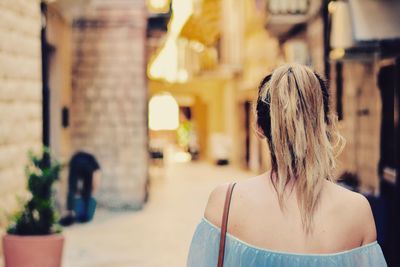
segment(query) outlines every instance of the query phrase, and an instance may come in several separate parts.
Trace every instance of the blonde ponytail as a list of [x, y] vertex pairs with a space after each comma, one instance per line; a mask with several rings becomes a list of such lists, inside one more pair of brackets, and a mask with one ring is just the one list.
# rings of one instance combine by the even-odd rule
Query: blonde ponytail
[[264, 102], [257, 105], [257, 121], [262, 120], [263, 112], [260, 107], [264, 107], [264, 111], [269, 112], [268, 116], [270, 120], [269, 127], [265, 127], [260, 123], [265, 135], [267, 136], [272, 156], [272, 181], [276, 190], [279, 202], [282, 209], [284, 208], [285, 192], [287, 185], [291, 179], [295, 179], [295, 188], [304, 229], [308, 233], [312, 231], [313, 225], [313, 216], [318, 204], [324, 180], [331, 180], [333, 171], [335, 167], [335, 156], [344, 144], [343, 139], [337, 131], [335, 125], [335, 119], [329, 114], [327, 89], [320, 77], [307, 67], [297, 64], [287, 64], [276, 69], [268, 81], [260, 87], [259, 101]]

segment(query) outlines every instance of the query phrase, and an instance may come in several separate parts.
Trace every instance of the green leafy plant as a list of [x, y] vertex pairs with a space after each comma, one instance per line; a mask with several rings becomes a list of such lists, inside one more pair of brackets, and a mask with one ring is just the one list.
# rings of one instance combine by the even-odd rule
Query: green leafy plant
[[55, 181], [59, 180], [59, 175], [62, 167], [59, 162], [50, 160], [50, 153], [48, 148], [43, 148], [41, 155], [37, 155], [32, 152], [29, 152], [29, 161], [26, 167], [26, 174], [28, 181], [27, 185], [28, 189], [31, 194], [30, 198], [23, 205], [22, 210], [16, 213], [12, 219], [13, 223], [8, 229], [8, 234], [23, 235], [46, 235], [60, 232], [61, 228], [56, 222], [57, 218], [56, 212], [54, 206], [54, 201], [52, 187]]
[[192, 130], [193, 126], [191, 122], [189, 121], [185, 121], [180, 123], [176, 133], [177, 133], [177, 137], [178, 143], [182, 148], [187, 149], [189, 145], [189, 139], [190, 131]]

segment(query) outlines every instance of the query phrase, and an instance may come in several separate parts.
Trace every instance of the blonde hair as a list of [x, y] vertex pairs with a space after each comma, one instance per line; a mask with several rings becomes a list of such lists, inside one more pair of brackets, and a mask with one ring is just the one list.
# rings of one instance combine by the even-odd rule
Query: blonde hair
[[324, 180], [332, 180], [332, 176], [336, 163], [336, 156], [344, 146], [344, 140], [336, 128], [336, 119], [329, 111], [328, 89], [324, 82], [319, 75], [306, 66], [295, 64], [286, 64], [273, 71], [272, 75], [266, 77], [261, 84], [257, 105], [257, 122], [267, 138], [271, 152], [272, 164], [271, 178], [276, 191], [281, 209], [284, 209], [285, 191], [289, 182], [294, 178], [296, 191], [303, 227], [308, 234], [313, 230], [313, 217], [318, 205]]

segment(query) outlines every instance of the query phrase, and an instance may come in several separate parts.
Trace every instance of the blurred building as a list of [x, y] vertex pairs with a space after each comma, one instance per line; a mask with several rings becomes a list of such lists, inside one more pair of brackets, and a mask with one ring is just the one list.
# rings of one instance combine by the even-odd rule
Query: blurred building
[[366, 1], [353, 0], [346, 2], [340, 1], [327, 4], [328, 18], [330, 23], [329, 40], [330, 78], [335, 98], [336, 107], [348, 145], [342, 157], [343, 165], [345, 169], [357, 174], [361, 180], [364, 191], [370, 191], [380, 196], [376, 202], [372, 197], [371, 202], [378, 228], [378, 238], [382, 245], [389, 266], [398, 266], [400, 262], [398, 251], [400, 239], [400, 233], [398, 229], [400, 212], [399, 183], [399, 145], [398, 138], [399, 112], [400, 58], [400, 19], [398, 15], [400, 11], [400, 1]]
[[[165, 29], [163, 36], [164, 42], [160, 42], [154, 54], [150, 55], [148, 68], [149, 84], [149, 90], [152, 97], [164, 92], [171, 93], [180, 107], [190, 109], [192, 115], [191, 119], [198, 129], [200, 158], [214, 162], [222, 159], [238, 165], [255, 170], [260, 170], [269, 164], [268, 155], [264, 142], [260, 142], [253, 133], [254, 125], [251, 101], [255, 98], [259, 81], [276, 65], [280, 58], [277, 39], [271, 37], [264, 27], [265, 19], [265, 1], [205, 1], [172, 1], [171, 9], [175, 12], [167, 27], [158, 27], [155, 31], [159, 33], [161, 28]], [[155, 139], [169, 135], [167, 131], [154, 131], [150, 130], [150, 143]], [[147, 30], [152, 31], [151, 27]]]
[[[147, 103], [146, 66], [146, 35], [147, 19], [144, 1], [78, 1], [22, 1], [1, 1], [0, 6], [0, 105], [0, 191], [0, 229], [4, 229], [7, 214], [16, 208], [16, 195], [23, 193], [25, 187], [24, 166], [26, 162], [28, 149], [39, 150], [42, 144], [49, 146], [57, 160], [67, 163], [72, 154], [81, 150], [94, 154], [99, 161], [102, 169], [102, 182], [98, 197], [100, 205], [111, 208], [126, 209], [138, 209], [143, 206], [146, 195], [147, 171]], [[61, 206], [65, 200], [66, 190], [66, 175], [63, 175], [58, 195]]]

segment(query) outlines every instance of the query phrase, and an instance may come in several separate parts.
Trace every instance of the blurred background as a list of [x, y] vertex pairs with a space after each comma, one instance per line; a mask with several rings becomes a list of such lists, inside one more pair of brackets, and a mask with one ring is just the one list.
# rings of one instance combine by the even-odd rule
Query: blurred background
[[[331, 107], [338, 115], [340, 129], [348, 143], [340, 157], [336, 177], [346, 186], [367, 196], [372, 206], [378, 230], [378, 238], [390, 266], [399, 266], [399, 146], [398, 137], [400, 70], [400, 1], [389, 0], [136, 0], [0, 0], [0, 234], [5, 232], [9, 215], [17, 206], [16, 196], [24, 194], [26, 181], [24, 173], [28, 150], [48, 146], [54, 158], [66, 164], [78, 150], [93, 154], [101, 167], [101, 180], [95, 196], [98, 207], [93, 221], [65, 228], [64, 267], [184, 266], [192, 234], [203, 213], [209, 192], [218, 184], [251, 176], [269, 169], [270, 162], [267, 144], [254, 133], [254, 107], [259, 82], [278, 65], [287, 62], [297, 62], [311, 66], [330, 83]], [[61, 215], [65, 209], [68, 180], [68, 168], [64, 168], [56, 189], [56, 202]]]

